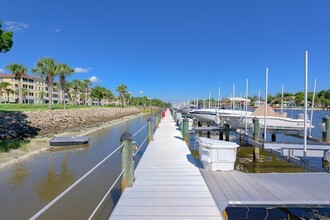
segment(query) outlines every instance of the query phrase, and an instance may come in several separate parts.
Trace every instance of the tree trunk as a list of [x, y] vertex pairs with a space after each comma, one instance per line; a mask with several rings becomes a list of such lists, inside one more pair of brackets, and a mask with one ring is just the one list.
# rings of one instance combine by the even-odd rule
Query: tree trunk
[[63, 108], [66, 109], [66, 105], [65, 94], [65, 89], [62, 89], [62, 96], [63, 104]]
[[22, 87], [22, 83], [21, 79], [22, 81], [21, 77], [19, 80], [18, 78], [18, 84], [19, 94], [19, 98], [18, 96], [19, 100], [19, 104], [23, 104], [23, 96], [22, 92], [23, 94]]
[[49, 97], [48, 98], [49, 102], [48, 105], [48, 109], [51, 110], [52, 108], [52, 103], [53, 89], [53, 84], [52, 86], [53, 82], [50, 82], [48, 86], [48, 91]]

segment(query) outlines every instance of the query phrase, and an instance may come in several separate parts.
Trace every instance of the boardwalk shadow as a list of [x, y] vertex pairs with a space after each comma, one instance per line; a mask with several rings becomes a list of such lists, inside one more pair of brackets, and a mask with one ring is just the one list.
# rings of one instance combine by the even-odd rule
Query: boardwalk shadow
[[186, 155], [188, 161], [194, 165], [195, 167], [203, 169], [203, 167], [199, 160], [195, 158], [190, 154]]
[[174, 138], [181, 140], [183, 140], [183, 138], [179, 136], [174, 136]]

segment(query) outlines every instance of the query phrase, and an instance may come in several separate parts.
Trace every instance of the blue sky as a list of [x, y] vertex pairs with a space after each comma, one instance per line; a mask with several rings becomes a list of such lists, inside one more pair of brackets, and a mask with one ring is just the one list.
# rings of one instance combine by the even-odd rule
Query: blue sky
[[34, 0], [2, 0], [0, 19], [3, 23], [3, 28], [14, 31], [14, 46], [10, 52], [0, 54], [0, 72], [8, 72], [5, 68], [8, 64], [15, 62], [21, 63], [30, 68], [34, 66], [37, 60], [43, 57], [50, 57], [61, 63], [65, 63], [80, 70], [69, 79], [83, 79], [92, 77], [97, 80], [93, 85], [102, 85], [112, 90], [121, 84], [125, 84], [133, 96], [144, 96], [162, 99], [166, 101], [181, 101], [208, 96], [210, 89], [214, 98], [217, 97], [218, 87], [221, 86], [221, 96], [231, 96], [233, 82], [238, 96], [245, 93], [245, 80], [249, 78], [249, 95], [258, 95], [258, 89], [264, 97], [265, 69], [269, 66], [269, 93], [275, 95], [284, 84], [285, 91], [295, 93], [304, 89], [304, 51], [309, 50], [309, 91], [313, 91], [313, 81], [317, 78], [317, 91], [330, 88], [330, 1], [326, 0], [250, 0], [104, 0], [100, 1], [80, 0], [58, 0], [54, 1]]

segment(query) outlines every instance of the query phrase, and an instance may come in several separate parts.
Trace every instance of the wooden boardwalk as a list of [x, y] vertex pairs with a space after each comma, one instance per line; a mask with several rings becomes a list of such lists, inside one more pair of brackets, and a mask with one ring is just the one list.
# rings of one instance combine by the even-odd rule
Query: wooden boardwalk
[[154, 136], [155, 140], [150, 143], [141, 160], [135, 172], [135, 181], [132, 188], [128, 188], [124, 191], [113, 212], [110, 218], [111, 220], [124, 219], [204, 219], [222, 219], [220, 212], [193, 158], [192, 158], [189, 150], [182, 138], [181, 132], [177, 130], [168, 110], [166, 116], [162, 121]]
[[275, 173], [253, 174], [243, 173], [239, 171], [231, 171], [227, 172], [215, 171], [211, 171], [204, 169], [200, 169], [215, 199], [220, 210], [224, 210], [227, 206], [232, 207], [326, 207], [330, 208], [330, 174], [326, 173]]

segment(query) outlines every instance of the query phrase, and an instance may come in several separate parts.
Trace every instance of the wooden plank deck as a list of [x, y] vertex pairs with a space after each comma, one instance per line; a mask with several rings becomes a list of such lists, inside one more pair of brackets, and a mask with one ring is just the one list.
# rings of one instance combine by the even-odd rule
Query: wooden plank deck
[[176, 129], [174, 122], [171, 118], [169, 111], [167, 111], [166, 116], [162, 121], [154, 136], [154, 140], [150, 143], [141, 160], [135, 172], [135, 181], [132, 188], [128, 188], [124, 191], [113, 212], [110, 218], [111, 220], [126, 219], [222, 219], [220, 212], [194, 160], [191, 156], [190, 152], [182, 138], [181, 132]]
[[227, 203], [229, 207], [321, 207], [330, 208], [330, 192], [329, 188], [330, 182], [330, 174], [326, 173], [275, 173], [253, 174], [243, 173], [239, 171], [228, 171], [230, 172], [213, 171], [202, 169], [200, 169], [218, 205], [220, 204], [219, 209], [222, 209]]

